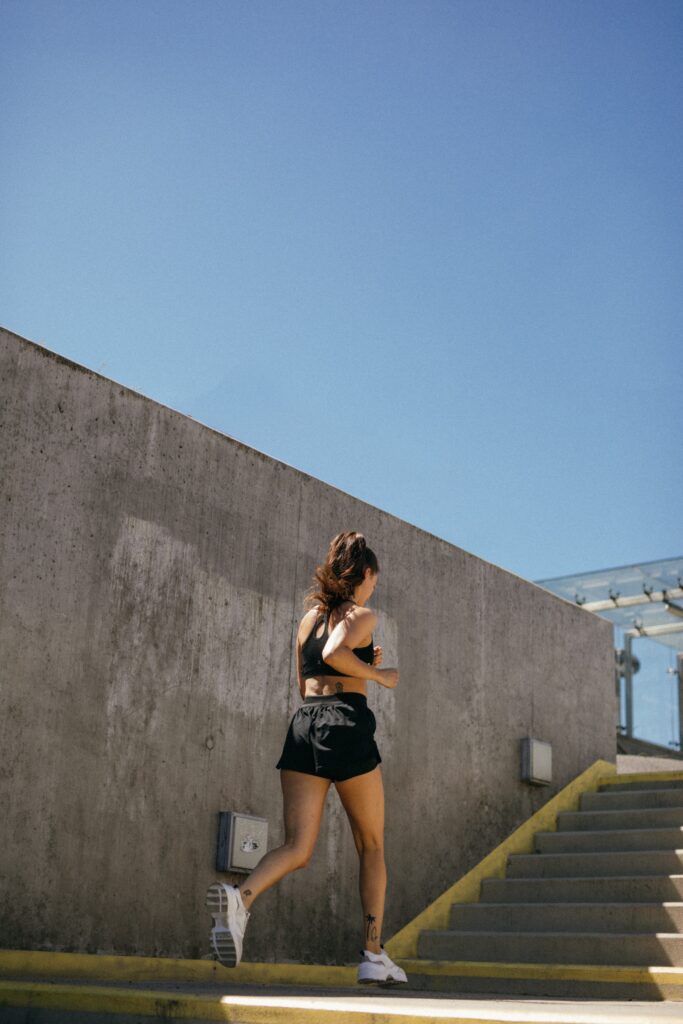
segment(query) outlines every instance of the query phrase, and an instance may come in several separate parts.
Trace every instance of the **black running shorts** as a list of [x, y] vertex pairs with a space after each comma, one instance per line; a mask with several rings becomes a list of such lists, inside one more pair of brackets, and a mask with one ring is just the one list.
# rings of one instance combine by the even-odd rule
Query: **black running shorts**
[[338, 781], [342, 781], [373, 770], [382, 760], [374, 738], [376, 720], [365, 695], [357, 692], [318, 696], [308, 696], [292, 717], [276, 769], [290, 769]]

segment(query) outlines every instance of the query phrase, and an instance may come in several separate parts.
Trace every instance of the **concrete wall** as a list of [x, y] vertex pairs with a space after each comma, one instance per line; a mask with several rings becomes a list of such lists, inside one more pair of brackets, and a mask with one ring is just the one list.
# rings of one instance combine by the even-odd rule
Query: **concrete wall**
[[[383, 936], [386, 940], [595, 759], [616, 759], [616, 708], [611, 624], [506, 571], [10, 332], [0, 331], [1, 415], [0, 504], [0, 821], [0, 943], [3, 947], [192, 957], [207, 955], [210, 918], [203, 906], [205, 889], [214, 878], [217, 811], [232, 809], [263, 816], [270, 822], [270, 848], [284, 841], [280, 781], [275, 767], [290, 717], [300, 704], [293, 657], [293, 639], [313, 568], [339, 529], [361, 529], [379, 556], [382, 571], [372, 604], [381, 617], [375, 640], [385, 647], [385, 665], [398, 664], [402, 675], [396, 691], [368, 683], [385, 786], [388, 884]], [[307, 869], [290, 874], [256, 900], [246, 938], [244, 960], [354, 963], [364, 928], [358, 895], [358, 860], [346, 816], [332, 786], [314, 857]], [[528, 733], [553, 744], [554, 783], [538, 790], [519, 782], [519, 740]]]

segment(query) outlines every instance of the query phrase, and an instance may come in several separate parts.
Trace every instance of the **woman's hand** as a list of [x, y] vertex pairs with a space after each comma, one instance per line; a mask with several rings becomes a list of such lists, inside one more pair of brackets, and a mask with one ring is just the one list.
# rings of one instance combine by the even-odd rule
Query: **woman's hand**
[[399, 679], [399, 673], [398, 669], [392, 668], [387, 668], [385, 669], [377, 669], [374, 677], [376, 682], [385, 687], [392, 689], [396, 687]]
[[383, 659], [383, 648], [379, 645], [374, 647], [374, 651], [372, 665], [375, 666], [380, 665]]

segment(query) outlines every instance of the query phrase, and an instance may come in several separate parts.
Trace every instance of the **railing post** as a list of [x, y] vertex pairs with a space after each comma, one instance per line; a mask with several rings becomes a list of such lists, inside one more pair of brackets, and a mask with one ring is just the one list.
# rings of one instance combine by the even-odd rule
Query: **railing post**
[[633, 737], [633, 677], [632, 654], [632, 637], [627, 631], [624, 636], [624, 680], [626, 724], [626, 736]]

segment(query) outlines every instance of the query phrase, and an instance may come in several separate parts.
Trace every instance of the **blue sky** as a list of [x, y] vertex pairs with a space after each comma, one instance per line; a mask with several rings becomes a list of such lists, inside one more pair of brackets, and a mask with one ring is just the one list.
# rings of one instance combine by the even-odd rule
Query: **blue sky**
[[0, 0], [3, 169], [0, 188], [2, 325], [531, 580], [682, 554], [682, 395], [683, 5], [677, 0], [505, 0], [390, 0], [248, 0]]

